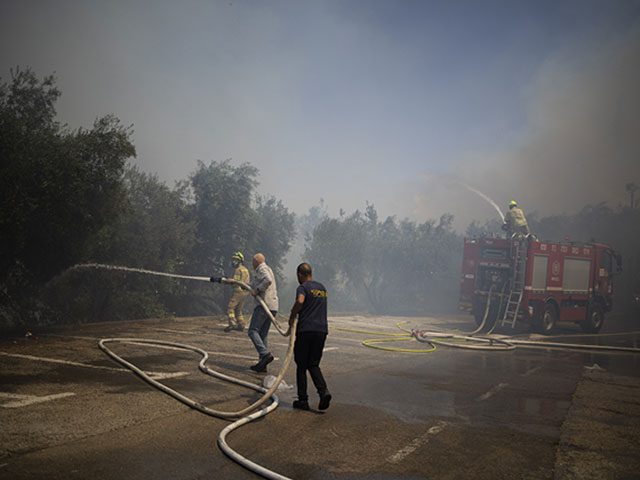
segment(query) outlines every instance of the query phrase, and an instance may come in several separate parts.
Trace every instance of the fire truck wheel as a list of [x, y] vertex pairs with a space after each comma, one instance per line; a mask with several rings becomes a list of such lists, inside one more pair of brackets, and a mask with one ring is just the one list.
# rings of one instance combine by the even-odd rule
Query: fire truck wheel
[[558, 318], [557, 310], [553, 304], [547, 303], [541, 316], [539, 322], [538, 329], [540, 333], [545, 334], [550, 334], [555, 326]]
[[586, 318], [580, 323], [582, 330], [588, 333], [597, 333], [602, 327], [604, 320], [604, 315], [603, 310], [601, 306], [597, 304], [592, 304], [589, 308], [587, 312]]

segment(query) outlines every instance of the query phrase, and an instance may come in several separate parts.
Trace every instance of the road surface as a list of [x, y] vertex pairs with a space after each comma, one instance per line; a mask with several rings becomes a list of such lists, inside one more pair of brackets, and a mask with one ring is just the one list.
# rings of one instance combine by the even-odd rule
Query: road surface
[[[361, 342], [378, 336], [353, 330], [400, 334], [397, 324], [404, 328], [447, 328], [462, 332], [474, 329], [472, 316], [446, 316], [415, 318], [364, 316], [330, 316], [331, 329], [321, 364], [334, 400], [326, 413], [314, 410], [318, 400], [310, 381], [311, 412], [293, 410], [295, 372], [292, 364], [284, 379], [289, 388], [278, 391], [280, 406], [272, 413], [231, 433], [227, 443], [243, 456], [282, 475], [300, 479], [403, 479], [516, 478], [527, 479], [640, 478], [640, 353], [610, 353], [544, 348], [521, 348], [503, 353], [440, 347], [430, 353], [409, 353], [366, 348]], [[162, 340], [193, 345], [208, 351], [210, 368], [259, 384], [266, 376], [247, 370], [258, 359], [245, 332], [223, 333], [224, 318], [201, 317], [90, 324], [33, 332], [37, 337], [16, 336], [0, 339], [0, 478], [5, 479], [226, 479], [259, 478], [226, 457], [215, 444], [219, 433], [230, 422], [201, 414], [153, 388], [111, 360], [96, 346], [100, 338], [127, 337]], [[258, 393], [206, 376], [198, 370], [199, 355], [185, 351], [141, 345], [111, 344], [110, 348], [167, 385], [213, 409], [236, 411], [258, 399]], [[547, 341], [639, 347], [640, 323], [628, 316], [610, 318], [601, 336], [586, 336], [569, 325]], [[287, 340], [271, 328], [270, 347], [276, 358], [267, 372], [276, 375], [287, 351]], [[411, 340], [379, 344], [395, 348], [424, 349], [425, 345]], [[517, 338], [542, 338], [524, 331]]]

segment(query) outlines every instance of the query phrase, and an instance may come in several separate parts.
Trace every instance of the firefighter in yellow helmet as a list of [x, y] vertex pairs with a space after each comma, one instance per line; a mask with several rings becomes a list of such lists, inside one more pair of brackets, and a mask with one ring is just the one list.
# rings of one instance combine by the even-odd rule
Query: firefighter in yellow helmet
[[[236, 284], [233, 288], [233, 292], [227, 306], [227, 315], [229, 325], [223, 330], [227, 332], [234, 330], [244, 331], [245, 322], [242, 311], [244, 303], [247, 297], [249, 292]], [[250, 277], [248, 269], [243, 265], [244, 257], [242, 253], [238, 251], [231, 256], [232, 264], [235, 268], [233, 279], [245, 283], [249, 283]], [[224, 282], [229, 284], [231, 282]]]
[[517, 202], [512, 200], [509, 204], [509, 210], [505, 216], [505, 223], [502, 228], [507, 231], [508, 235], [519, 234], [523, 236], [529, 235], [530, 232], [527, 221], [522, 210], [518, 207]]

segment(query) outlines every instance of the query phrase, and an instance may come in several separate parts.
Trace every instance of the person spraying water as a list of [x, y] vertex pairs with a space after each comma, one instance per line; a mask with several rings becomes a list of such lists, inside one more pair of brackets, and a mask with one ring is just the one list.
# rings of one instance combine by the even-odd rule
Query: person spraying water
[[503, 230], [507, 231], [509, 237], [514, 234], [518, 234], [524, 236], [530, 235], [530, 230], [526, 219], [522, 210], [518, 206], [517, 202], [512, 200], [509, 204], [509, 210], [506, 217], [504, 219]]

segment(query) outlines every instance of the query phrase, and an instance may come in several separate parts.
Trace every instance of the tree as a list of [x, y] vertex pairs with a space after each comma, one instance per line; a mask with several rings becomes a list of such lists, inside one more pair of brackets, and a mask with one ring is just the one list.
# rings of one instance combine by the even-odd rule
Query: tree
[[[141, 268], [170, 273], [180, 272], [195, 241], [194, 221], [188, 217], [185, 188], [181, 185], [172, 191], [154, 175], [142, 173], [135, 167], [127, 167], [123, 178], [127, 196], [126, 207], [117, 220], [103, 228], [93, 244], [87, 258], [95, 262]], [[80, 322], [161, 316], [185, 309], [187, 288], [184, 282], [155, 276], [91, 269], [69, 270], [49, 284], [46, 292], [47, 302], [68, 317]]]
[[294, 215], [290, 213], [281, 201], [272, 196], [266, 197], [258, 196], [256, 199], [256, 210], [258, 222], [256, 226], [256, 231], [254, 251], [262, 251], [275, 272], [282, 276], [282, 271], [285, 261], [285, 257], [291, 246], [295, 237], [294, 220]]
[[234, 168], [229, 159], [222, 162], [211, 162], [208, 166], [198, 160], [198, 169], [190, 176], [191, 186], [195, 199], [192, 208], [196, 226], [197, 242], [192, 253], [192, 263], [205, 271], [214, 271], [222, 268], [232, 253], [237, 250], [248, 251], [249, 247], [254, 245], [257, 234], [258, 217], [252, 206], [258, 170], [246, 162]]
[[381, 222], [373, 205], [367, 204], [364, 214], [359, 211], [340, 219], [326, 218], [315, 230], [306, 254], [318, 276], [332, 286], [332, 305], [336, 308], [355, 310], [367, 307], [378, 313], [396, 312], [403, 313], [417, 313], [442, 308], [444, 303], [453, 304], [457, 295], [459, 273], [458, 257], [461, 247], [460, 239], [452, 230], [452, 216], [444, 214], [437, 223], [432, 219], [420, 225], [405, 219], [399, 223], [393, 216]]
[[27, 297], [53, 276], [83, 258], [93, 237], [102, 227], [115, 219], [121, 210], [123, 200], [122, 175], [126, 159], [135, 155], [135, 149], [130, 139], [133, 130], [122, 126], [117, 118], [111, 115], [97, 119], [92, 128], [72, 131], [56, 122], [55, 103], [60, 95], [52, 75], [39, 80], [30, 69], [11, 71], [11, 82], [0, 84], [0, 187], [3, 193], [0, 203], [0, 284], [8, 302], [15, 302]]
[[198, 169], [191, 176], [191, 185], [194, 193], [193, 216], [196, 223], [197, 242], [193, 250], [192, 261], [198, 268], [210, 271], [223, 268], [227, 264], [231, 254], [238, 250], [251, 254], [263, 251], [271, 268], [280, 270], [284, 256], [290, 247], [295, 233], [293, 229], [294, 215], [288, 211], [282, 203], [273, 197], [260, 197], [256, 193], [258, 169], [246, 163], [234, 167], [229, 159], [222, 162], [211, 162], [208, 166], [198, 161]]

